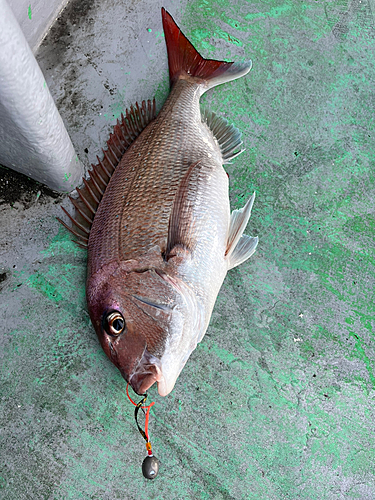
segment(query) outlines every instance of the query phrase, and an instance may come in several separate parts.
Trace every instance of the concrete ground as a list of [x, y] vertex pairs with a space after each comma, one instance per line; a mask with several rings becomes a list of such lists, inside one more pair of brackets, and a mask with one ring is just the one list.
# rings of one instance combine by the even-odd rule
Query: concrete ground
[[[149, 392], [155, 402], [149, 427], [154, 450], [162, 464], [159, 476], [153, 483], [142, 478], [140, 465], [145, 455], [145, 445], [134, 424], [133, 409], [125, 395], [125, 382], [100, 348], [84, 304], [86, 253], [72, 244], [69, 234], [55, 221], [69, 201], [5, 169], [0, 169], [0, 378], [0, 496], [1, 500], [266, 499], [375, 499], [375, 450], [374, 233], [374, 107], [375, 7], [372, 0], [329, 0], [167, 1], [163, 4], [206, 58], [253, 59], [253, 69], [246, 78], [213, 89], [201, 100], [203, 105], [228, 118], [242, 131], [246, 151], [229, 166], [231, 207], [238, 208], [255, 189], [257, 196], [247, 233], [261, 238], [257, 252], [248, 262], [229, 272], [219, 295], [208, 332], [189, 360], [170, 395], [161, 399], [154, 388]], [[88, 166], [105, 144], [112, 125], [126, 105], [155, 96], [160, 107], [168, 93], [167, 61], [159, 3], [152, 1], [72, 0], [38, 51], [37, 58], [81, 160]]]

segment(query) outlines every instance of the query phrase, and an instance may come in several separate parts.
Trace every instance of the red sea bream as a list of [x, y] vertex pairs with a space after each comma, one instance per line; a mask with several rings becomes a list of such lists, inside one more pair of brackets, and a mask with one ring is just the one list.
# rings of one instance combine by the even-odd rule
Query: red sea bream
[[71, 230], [79, 239], [79, 244], [88, 248], [88, 263], [86, 295], [89, 314], [104, 351], [137, 393], [142, 394], [157, 381], [159, 394], [165, 396], [173, 389], [175, 382], [191, 353], [202, 339], [207, 329], [216, 298], [228, 270], [240, 264], [252, 255], [259, 239], [242, 234], [249, 219], [254, 199], [254, 194], [242, 209], [230, 212], [227, 174], [222, 166], [241, 152], [241, 137], [238, 130], [213, 112], [201, 112], [199, 102], [201, 95], [212, 87], [246, 75], [251, 67], [251, 62], [234, 63], [203, 59], [181, 32], [170, 15], [162, 8], [163, 24], [168, 54], [171, 92], [157, 117], [154, 102], [148, 101], [130, 108], [115, 127], [103, 157], [93, 168], [77, 200], [72, 199], [76, 212], [75, 218], [69, 216], [76, 228]]

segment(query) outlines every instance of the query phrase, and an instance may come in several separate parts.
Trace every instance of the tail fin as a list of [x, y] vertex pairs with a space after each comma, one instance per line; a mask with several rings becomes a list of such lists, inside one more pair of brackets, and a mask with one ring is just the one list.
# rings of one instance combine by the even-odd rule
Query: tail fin
[[166, 41], [168, 56], [171, 87], [179, 78], [185, 75], [189, 75], [196, 78], [198, 83], [206, 85], [205, 91], [217, 85], [243, 76], [248, 73], [251, 68], [252, 64], [251, 60], [241, 63], [219, 61], [203, 58], [183, 34], [169, 13], [162, 7], [162, 13], [163, 27]]

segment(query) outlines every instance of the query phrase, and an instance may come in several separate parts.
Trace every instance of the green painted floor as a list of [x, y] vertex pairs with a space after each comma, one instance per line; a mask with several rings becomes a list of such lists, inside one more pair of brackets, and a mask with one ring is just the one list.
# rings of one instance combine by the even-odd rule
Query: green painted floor
[[[255, 189], [257, 196], [247, 233], [261, 238], [257, 252], [247, 263], [229, 272], [220, 292], [207, 334], [189, 360], [170, 395], [161, 399], [154, 388], [149, 392], [156, 403], [151, 412], [150, 430], [154, 451], [162, 463], [159, 476], [153, 483], [142, 478], [140, 466], [145, 454], [145, 445], [135, 426], [132, 407], [126, 398], [124, 381], [102, 352], [84, 306], [86, 253], [73, 245], [68, 234], [54, 219], [61, 214], [61, 199], [43, 195], [0, 204], [0, 496], [1, 500], [271, 499], [316, 500], [375, 499], [375, 311], [374, 307], [375, 251], [374, 107], [375, 6], [372, 0], [268, 0], [246, 1], [198, 0], [176, 2], [169, 0], [164, 4], [193, 43], [207, 58], [253, 59], [253, 69], [247, 77], [211, 90], [201, 103], [226, 117], [242, 131], [246, 152], [229, 165], [231, 206], [238, 209]], [[112, 123], [122, 109], [136, 100], [157, 96], [159, 108], [168, 93], [167, 58], [161, 28], [160, 4], [154, 1], [104, 2], [83, 0], [70, 6], [38, 52], [38, 58], [81, 160], [88, 166], [103, 147]], [[9, 189], [21, 188], [16, 182]]]

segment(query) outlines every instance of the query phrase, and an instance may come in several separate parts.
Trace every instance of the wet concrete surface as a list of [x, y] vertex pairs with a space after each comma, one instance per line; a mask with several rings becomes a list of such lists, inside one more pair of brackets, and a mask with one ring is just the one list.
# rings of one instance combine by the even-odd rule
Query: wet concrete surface
[[[279, 0], [228, 2], [196, 1], [164, 4], [200, 52], [211, 59], [253, 59], [253, 69], [247, 77], [213, 89], [201, 99], [203, 105], [228, 118], [242, 131], [246, 151], [229, 166], [231, 207], [238, 208], [255, 189], [257, 196], [247, 233], [261, 238], [257, 251], [247, 263], [229, 272], [218, 298], [208, 332], [187, 363], [170, 395], [162, 399], [153, 388], [149, 395], [157, 402], [151, 411], [150, 430], [154, 452], [162, 462], [158, 479], [150, 483], [141, 477], [141, 464], [147, 451], [134, 423], [133, 408], [126, 398], [124, 381], [102, 352], [89, 319], [84, 298], [86, 254], [72, 243], [68, 234], [55, 220], [69, 200], [0, 168], [0, 498], [5, 500], [126, 499], [369, 499], [375, 498], [374, 401], [374, 280], [374, 69], [375, 34], [372, 2], [368, 0], [313, 1]], [[100, 155], [112, 126], [126, 106], [156, 96], [159, 109], [168, 93], [168, 68], [159, 4], [143, 1], [128, 3], [113, 0], [105, 2], [72, 2], [38, 51], [37, 58], [80, 158], [87, 167]]]

